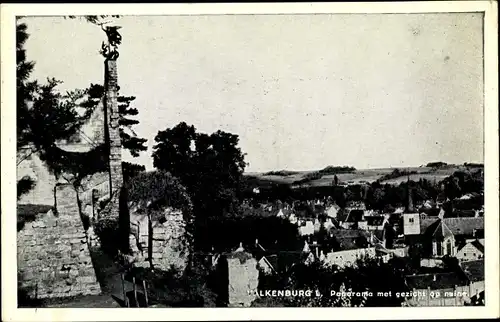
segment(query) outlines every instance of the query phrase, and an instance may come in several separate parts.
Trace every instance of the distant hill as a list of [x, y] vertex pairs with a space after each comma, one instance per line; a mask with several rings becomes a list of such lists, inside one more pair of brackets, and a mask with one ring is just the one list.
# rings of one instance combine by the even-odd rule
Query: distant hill
[[[325, 186], [332, 185], [335, 175], [337, 176], [340, 184], [355, 184], [370, 183], [378, 180], [382, 183], [393, 184], [398, 184], [407, 180], [409, 175], [410, 180], [417, 181], [421, 179], [425, 179], [438, 182], [451, 175], [456, 171], [465, 171], [470, 168], [478, 167], [477, 164], [467, 164], [461, 165], [451, 165], [449, 164], [437, 166], [406, 167], [390, 168], [366, 169], [357, 169], [346, 167], [336, 167], [341, 170], [339, 174], [332, 170], [333, 167], [328, 167], [322, 170], [312, 171], [272, 171], [264, 173], [253, 172], [244, 174], [248, 185], [254, 187], [263, 187], [275, 185], [282, 185], [321, 186]], [[396, 175], [399, 171], [400, 176], [394, 175], [397, 168]]]

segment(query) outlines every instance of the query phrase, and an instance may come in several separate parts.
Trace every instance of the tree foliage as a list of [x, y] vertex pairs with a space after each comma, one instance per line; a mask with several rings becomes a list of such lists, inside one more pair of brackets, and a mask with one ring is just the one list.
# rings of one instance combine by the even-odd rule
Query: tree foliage
[[200, 133], [196, 131], [195, 127], [182, 122], [174, 127], [158, 132], [155, 138], [156, 144], [153, 148], [153, 159], [155, 168], [167, 171], [181, 180], [192, 196], [196, 214], [203, 217], [218, 216], [234, 210], [237, 204], [237, 193], [245, 166], [244, 155], [238, 146], [239, 140], [237, 135], [221, 131], [210, 134]]
[[281, 305], [291, 307], [393, 307], [401, 306], [405, 298], [396, 295], [407, 290], [403, 277], [405, 272], [397, 258], [386, 263], [377, 258], [361, 258], [356, 261], [355, 265], [343, 267], [339, 267], [335, 265], [326, 265], [318, 261], [308, 264], [299, 263], [292, 268], [287, 278], [277, 275], [267, 278], [266, 288], [288, 290], [292, 291], [307, 290], [311, 291], [311, 296], [290, 296], [277, 299]]
[[107, 19], [109, 17], [114, 18], [118, 18], [121, 16], [117, 15], [91, 15], [77, 16], [73, 16], [71, 15], [66, 17], [73, 19], [79, 18], [82, 19], [87, 22], [93, 24], [98, 24], [103, 20]]
[[[34, 81], [30, 81], [30, 75], [35, 65], [33, 61], [27, 61], [24, 45], [29, 36], [26, 23], [17, 23], [17, 30], [17, 124], [18, 148], [31, 144], [55, 175], [69, 173], [77, 183], [84, 176], [107, 169], [107, 157], [106, 146], [97, 143], [89, 153], [72, 153], [60, 150], [55, 143], [63, 139], [70, 139], [81, 127], [99, 104], [104, 94], [104, 89], [103, 85], [91, 84], [88, 88], [70, 91], [63, 94], [57, 88], [62, 82], [50, 77], [44, 85]], [[120, 131], [123, 148], [129, 150], [133, 157], [137, 157], [140, 152], [147, 150], [146, 140], [137, 136], [131, 128], [139, 122], [131, 116], [138, 116], [138, 110], [129, 106], [136, 97], [130, 96], [119, 96], [118, 100], [120, 116]], [[145, 169], [142, 166], [125, 162], [123, 164], [125, 179], [141, 171]], [[86, 20], [92, 23], [103, 17], [93, 16], [85, 16]]]

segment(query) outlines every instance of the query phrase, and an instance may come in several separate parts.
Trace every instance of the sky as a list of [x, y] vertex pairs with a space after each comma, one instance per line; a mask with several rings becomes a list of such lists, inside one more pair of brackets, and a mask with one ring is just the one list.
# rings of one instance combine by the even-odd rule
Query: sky
[[[450, 163], [483, 162], [483, 54], [482, 15], [477, 13], [433, 14], [370, 14], [258, 15], [151, 16], [124, 16], [114, 20], [121, 27], [122, 44], [119, 48], [118, 73], [121, 95], [136, 96], [133, 106], [139, 110], [136, 134], [148, 139], [149, 150], [136, 159], [125, 153], [124, 158], [152, 169], [152, 149], [156, 133], [184, 121], [205, 134], [221, 130], [240, 135], [240, 148], [246, 153], [247, 172], [277, 170], [317, 170], [329, 165], [347, 165], [359, 168], [375, 168], [417, 166], [433, 161], [442, 161]], [[26, 44], [27, 58], [36, 62], [32, 78], [42, 80], [51, 77], [64, 81], [60, 88], [64, 91], [103, 82], [104, 62], [98, 52], [105, 35], [101, 28], [78, 19], [65, 19], [61, 17], [24, 17], [30, 37]]]

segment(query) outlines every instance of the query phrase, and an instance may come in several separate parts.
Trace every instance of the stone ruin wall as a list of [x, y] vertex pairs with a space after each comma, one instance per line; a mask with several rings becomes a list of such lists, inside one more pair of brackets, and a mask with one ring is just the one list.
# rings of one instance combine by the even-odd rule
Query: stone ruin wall
[[[152, 249], [152, 262], [155, 269], [168, 270], [173, 265], [178, 271], [184, 271], [187, 265], [188, 255], [188, 249], [187, 245], [183, 243], [185, 232], [185, 222], [181, 211], [174, 210], [170, 208], [165, 210], [165, 222], [154, 221], [152, 224], [153, 228]], [[135, 213], [131, 211], [131, 228], [130, 243], [133, 253], [136, 254], [137, 262], [137, 266], [149, 267], [148, 257], [149, 245], [149, 237], [148, 220], [147, 216]]]
[[246, 259], [239, 257], [232, 257], [228, 258], [229, 288], [229, 300], [228, 307], [250, 307], [252, 302], [256, 299], [255, 290], [257, 290], [259, 277], [259, 271], [257, 267], [257, 260], [248, 254]]
[[39, 215], [35, 221], [26, 223], [24, 228], [17, 235], [19, 283], [21, 287], [26, 288], [30, 296], [38, 298], [50, 298], [100, 294], [101, 292], [92, 263], [82, 222], [79, 215], [75, 192], [72, 186], [68, 185], [57, 186], [56, 193], [58, 216], [51, 212]]
[[32, 151], [34, 148], [27, 147], [17, 152], [17, 167], [16, 176], [18, 181], [25, 177], [30, 177], [35, 183], [34, 187], [20, 198], [16, 203], [20, 204], [54, 205], [54, 188], [56, 183], [56, 179], [54, 175], [50, 173], [46, 165], [39, 157], [37, 153]]

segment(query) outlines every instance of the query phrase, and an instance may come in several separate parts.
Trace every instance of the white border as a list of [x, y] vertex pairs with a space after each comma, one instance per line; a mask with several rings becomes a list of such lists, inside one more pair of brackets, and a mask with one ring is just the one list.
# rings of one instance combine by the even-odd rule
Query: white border
[[[2, 173], [1, 191], [2, 221], [2, 321], [46, 321], [67, 320], [71, 321], [138, 320], [252, 320], [257, 319], [278, 320], [296, 320], [313, 319], [317, 320], [340, 319], [366, 319], [453, 318], [486, 318], [499, 316], [499, 279], [499, 228], [498, 97], [498, 50], [497, 1], [434, 1], [430, 2], [356, 3], [307, 3], [203, 4], [29, 4], [1, 4], [1, 115], [2, 153], [1, 157]], [[402, 308], [276, 308], [220, 309], [205, 308], [193, 309], [99, 309], [16, 309], [16, 238], [15, 231], [16, 219], [15, 206], [16, 202], [15, 185], [15, 98], [15, 15], [86, 15], [91, 14], [148, 15], [286, 14], [337, 13], [423, 13], [427, 12], [485, 12], [484, 20], [485, 120], [485, 183], [486, 271], [486, 307]]]

